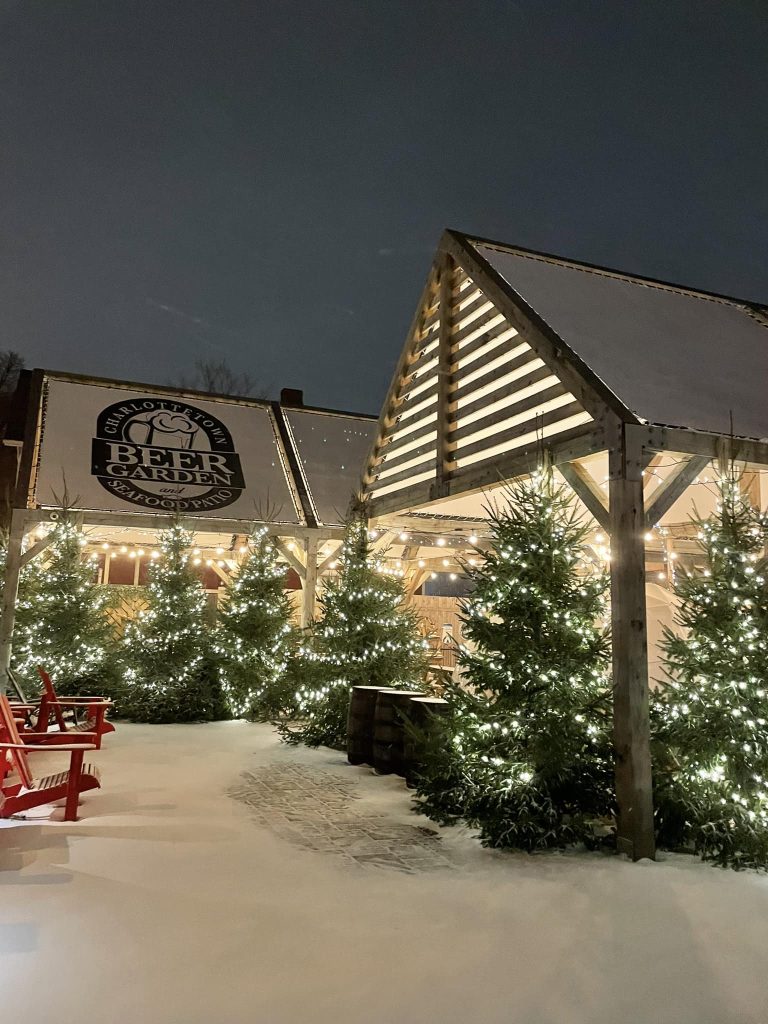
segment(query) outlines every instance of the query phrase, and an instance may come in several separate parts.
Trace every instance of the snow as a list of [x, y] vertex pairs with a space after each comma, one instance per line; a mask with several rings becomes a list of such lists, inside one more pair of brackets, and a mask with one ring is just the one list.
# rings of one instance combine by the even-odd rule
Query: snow
[[438, 846], [449, 866], [432, 866], [407, 874], [300, 847], [253, 815], [254, 809], [226, 794], [241, 783], [240, 775], [300, 766], [305, 775], [350, 780], [357, 815], [377, 815], [388, 825], [433, 825], [413, 814], [403, 782], [351, 767], [335, 752], [298, 750], [281, 746], [268, 726], [221, 723], [202, 726], [120, 726], [95, 756], [102, 769], [103, 790], [87, 794], [78, 823], [51, 822], [48, 808], [31, 812], [29, 821], [0, 822], [0, 1004], [4, 1020], [73, 1022], [91, 1018], [107, 1024], [304, 1024], [457, 1022], [718, 1024], [766, 1021], [768, 1006], [768, 877], [727, 872], [678, 856], [634, 865], [615, 857], [582, 854], [529, 856], [485, 852], [464, 829], [441, 829]]

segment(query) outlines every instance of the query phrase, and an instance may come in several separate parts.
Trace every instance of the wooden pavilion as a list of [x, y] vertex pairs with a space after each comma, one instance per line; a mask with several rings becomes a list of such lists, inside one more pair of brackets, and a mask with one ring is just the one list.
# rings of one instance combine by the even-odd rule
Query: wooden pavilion
[[[596, 522], [611, 544], [594, 545], [610, 561], [616, 767], [620, 849], [636, 859], [655, 855], [648, 714], [647, 589], [648, 579], [666, 575], [676, 555], [673, 535], [661, 525], [711, 469], [734, 459], [745, 464], [744, 486], [761, 502], [760, 467], [768, 466], [768, 311], [759, 305], [446, 231], [442, 238], [391, 384], [364, 472], [363, 490], [371, 505], [372, 525], [409, 539], [411, 529], [450, 531], [455, 544], [475, 543], [483, 527], [482, 500], [502, 482], [525, 475], [535, 468], [545, 445], [555, 467]], [[419, 548], [406, 542], [401, 558], [413, 559]]]

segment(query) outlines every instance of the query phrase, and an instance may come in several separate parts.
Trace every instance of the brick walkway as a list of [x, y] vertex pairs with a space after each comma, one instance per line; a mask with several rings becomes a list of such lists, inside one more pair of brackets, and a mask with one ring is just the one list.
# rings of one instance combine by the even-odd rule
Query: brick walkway
[[242, 782], [228, 791], [231, 797], [246, 804], [258, 824], [268, 828], [279, 837], [300, 848], [362, 866], [412, 873], [452, 867], [436, 830], [419, 826], [393, 822], [384, 815], [366, 810], [357, 791], [355, 778], [342, 778], [331, 772], [299, 765], [278, 765], [242, 773]]

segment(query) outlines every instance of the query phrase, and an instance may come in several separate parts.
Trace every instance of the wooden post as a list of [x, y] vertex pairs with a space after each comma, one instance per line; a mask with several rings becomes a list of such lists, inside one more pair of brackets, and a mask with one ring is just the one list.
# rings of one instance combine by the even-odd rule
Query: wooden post
[[655, 857], [650, 745], [646, 608], [645, 591], [645, 526], [642, 471], [647, 461], [644, 449], [628, 425], [622, 424], [616, 441], [609, 452], [609, 489], [611, 524], [611, 586], [615, 775], [618, 810], [618, 849], [635, 859]]
[[304, 543], [304, 547], [306, 562], [306, 572], [303, 581], [303, 589], [301, 615], [301, 626], [304, 630], [309, 627], [314, 619], [316, 600], [316, 592], [318, 576], [318, 540], [314, 537], [308, 537]]
[[16, 608], [25, 524], [25, 509], [15, 508], [12, 513], [11, 525], [8, 542], [5, 576], [2, 597], [2, 607], [0, 613], [0, 671], [6, 678], [11, 659], [11, 647], [15, 621]]

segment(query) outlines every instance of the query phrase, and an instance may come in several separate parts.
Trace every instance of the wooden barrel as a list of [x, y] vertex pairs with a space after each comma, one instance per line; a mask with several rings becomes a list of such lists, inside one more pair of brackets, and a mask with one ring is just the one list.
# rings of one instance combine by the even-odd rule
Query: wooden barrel
[[[428, 733], [431, 724], [436, 716], [446, 716], [449, 712], [449, 703], [441, 698], [415, 695], [412, 699], [408, 717], [414, 728], [424, 733]], [[417, 773], [420, 765], [419, 739], [406, 731], [404, 735], [403, 764], [406, 782], [409, 787], [415, 786]]]
[[405, 734], [403, 726], [403, 719], [407, 714], [412, 697], [420, 695], [418, 691], [391, 690], [381, 690], [376, 701], [373, 734], [373, 764], [378, 774], [404, 774], [404, 750]]
[[357, 685], [352, 687], [347, 724], [347, 751], [348, 761], [352, 764], [373, 764], [373, 743], [374, 721], [377, 697], [382, 687]]

